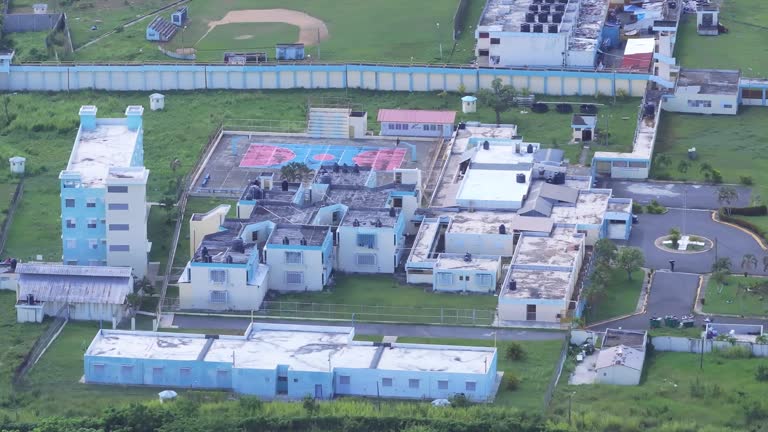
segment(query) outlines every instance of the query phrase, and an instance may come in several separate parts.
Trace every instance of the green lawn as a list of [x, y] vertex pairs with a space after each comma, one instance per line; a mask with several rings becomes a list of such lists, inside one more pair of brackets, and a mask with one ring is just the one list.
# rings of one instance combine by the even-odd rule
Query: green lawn
[[[436, 0], [429, 2], [429, 7], [417, 7], [409, 0], [392, 0], [384, 2], [345, 0], [235, 0], [218, 1], [193, 0], [189, 4], [190, 19], [184, 34], [184, 45], [188, 46], [200, 40], [208, 29], [208, 22], [221, 19], [227, 12], [232, 10], [281, 8], [301, 11], [324, 21], [329, 31], [329, 38], [320, 43], [320, 59], [330, 61], [369, 61], [392, 62], [444, 62], [465, 63], [474, 58], [474, 27], [485, 4], [485, 0], [470, 0], [467, 27], [453, 52], [453, 18], [459, 0]], [[288, 31], [271, 23], [253, 23], [245, 30], [225, 30], [209, 42], [210, 34], [197, 47], [198, 61], [221, 61], [223, 52], [241, 47], [262, 49], [270, 58], [274, 58], [274, 42], [296, 42], [296, 30]], [[162, 60], [163, 56], [153, 44], [144, 40], [145, 22], [130, 27], [76, 53], [77, 60]], [[90, 30], [98, 16], [91, 10], [80, 11], [81, 20], [72, 30], [76, 46], [115, 27], [132, 13], [137, 13], [147, 8], [143, 6], [130, 8], [123, 7], [115, 16], [103, 20], [96, 32]], [[258, 37], [248, 40], [232, 40], [223, 33], [254, 35]], [[181, 47], [181, 33], [177, 34], [168, 46], [172, 49]], [[317, 52], [315, 47], [308, 47], [308, 53], [316, 60]], [[440, 61], [439, 46], [443, 45], [443, 59]], [[230, 46], [222, 46], [218, 43], [231, 42]]]
[[696, 16], [692, 14], [685, 15], [677, 39], [675, 52], [678, 63], [687, 68], [707, 68], [740, 69], [745, 76], [754, 77], [768, 77], [768, 47], [766, 43], [768, 29], [764, 26], [768, 16], [768, 3], [762, 0], [729, 0], [723, 2], [719, 21], [729, 29], [729, 33], [720, 35], [716, 37], [700, 36], [696, 33]]
[[49, 32], [27, 32], [23, 33], [11, 33], [4, 36], [12, 41], [15, 52], [14, 60], [18, 62], [34, 62], [44, 60], [48, 58], [48, 49], [45, 43], [45, 39]]
[[[725, 183], [739, 183], [741, 176], [751, 176], [754, 183], [753, 200], [762, 201], [768, 197], [768, 155], [764, 150], [768, 142], [768, 111], [760, 107], [741, 107], [738, 116], [708, 116], [665, 112], [662, 117], [656, 145], [656, 152], [666, 154], [671, 160], [670, 166], [661, 168], [655, 163], [652, 168], [652, 177], [703, 182], [704, 178], [700, 168], [704, 162], [721, 171]], [[686, 173], [678, 171], [678, 165], [681, 160], [687, 160], [687, 149], [696, 147], [700, 159], [692, 162]]]
[[[218, 26], [194, 46], [201, 57], [203, 53], [212, 52], [220, 58], [223, 50], [234, 50], [242, 52], [264, 51], [270, 54], [274, 52], [274, 48], [277, 43], [293, 43], [297, 41], [299, 36], [299, 28], [292, 25], [280, 23], [261, 23], [257, 24], [245, 23], [235, 23], [226, 25]], [[188, 40], [189, 43], [194, 43], [194, 40]]]
[[[86, 1], [76, 1], [70, 6], [63, 8], [67, 14], [73, 44], [76, 48], [136, 18], [173, 2], [172, 0], [98, 0]], [[147, 19], [129, 28], [140, 30], [143, 35], [147, 25], [152, 18]], [[162, 14], [170, 20], [170, 10]], [[120, 36], [128, 32], [115, 34]], [[97, 30], [91, 30], [94, 25]], [[129, 38], [126, 43], [132, 43]]]
[[[110, 406], [135, 402], [155, 400], [158, 389], [133, 387], [85, 385], [78, 382], [83, 375], [83, 354], [98, 331], [99, 322], [76, 322], [70, 321], [56, 340], [32, 369], [27, 377], [25, 389], [19, 395], [23, 404], [19, 412], [20, 419], [24, 421], [36, 420], [43, 416], [83, 416], [100, 414]], [[4, 407], [0, 407], [0, 415], [16, 415]]]
[[343, 276], [337, 276], [337, 285], [330, 290], [319, 292], [288, 294], [278, 294], [273, 300], [283, 303], [272, 303], [267, 314], [274, 316], [301, 317], [365, 321], [396, 321], [420, 323], [471, 324], [491, 325], [497, 304], [497, 297], [489, 295], [466, 295], [447, 293], [435, 293], [416, 286], [400, 285], [390, 276]]
[[701, 338], [703, 330], [701, 327], [683, 328], [660, 327], [656, 329], [649, 329], [649, 336], [673, 336], [691, 338]]
[[[570, 398], [573, 421], [579, 431], [639, 431], [643, 430], [684, 431], [759, 431], [763, 420], [752, 417], [753, 424], [748, 427], [745, 407], [764, 399], [766, 384], [755, 379], [755, 371], [759, 365], [768, 365], [768, 360], [756, 358], [748, 359], [727, 359], [715, 354], [704, 355], [703, 369], [699, 368], [700, 357], [696, 354], [659, 352], [646, 359], [644, 379], [639, 386], [584, 385], [576, 386], [568, 385], [565, 377], [561, 381], [551, 407], [553, 416], [567, 422]], [[589, 427], [590, 422], [599, 422], [607, 427], [598, 429]]]
[[640, 270], [633, 272], [631, 282], [627, 277], [627, 273], [621, 269], [613, 269], [611, 272], [611, 278], [605, 295], [603, 299], [589, 310], [587, 314], [587, 323], [593, 323], [635, 312], [643, 282], [644, 272]]
[[[768, 284], [768, 279], [756, 277], [747, 277], [732, 275], [727, 278], [727, 285], [721, 285], [710, 279], [706, 287], [703, 311], [707, 313], [755, 316], [768, 316], [768, 287], [757, 291], [753, 286], [760, 284]], [[751, 287], [751, 293], [746, 289]]]

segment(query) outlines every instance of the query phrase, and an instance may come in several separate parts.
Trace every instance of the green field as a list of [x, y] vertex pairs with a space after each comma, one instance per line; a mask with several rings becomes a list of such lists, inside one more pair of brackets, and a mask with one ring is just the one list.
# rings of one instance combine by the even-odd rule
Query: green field
[[625, 271], [621, 269], [612, 269], [611, 276], [605, 296], [595, 305], [590, 308], [586, 315], [587, 323], [593, 323], [603, 321], [611, 318], [633, 313], [636, 309], [645, 273], [641, 270], [633, 272], [631, 281], [627, 279], [627, 275]]
[[45, 43], [45, 39], [49, 32], [26, 32], [24, 33], [11, 33], [5, 36], [7, 38], [12, 41], [15, 52], [14, 60], [18, 62], [36, 62], [48, 59], [48, 50]]
[[[768, 111], [760, 107], [747, 107], [741, 106], [738, 116], [706, 116], [665, 112], [662, 117], [655, 149], [657, 154], [662, 153], [670, 157], [671, 162], [668, 167], [659, 168], [657, 163], [652, 166], [652, 177], [702, 182], [704, 178], [700, 168], [703, 163], [707, 163], [721, 172], [725, 183], [739, 183], [741, 176], [751, 176], [755, 185], [753, 189], [753, 200], [760, 201], [768, 199], [768, 154], [764, 150], [768, 140]], [[685, 174], [677, 169], [680, 160], [687, 160], [687, 149], [696, 147], [700, 159], [693, 161]]]
[[728, 0], [723, 2], [719, 21], [729, 29], [729, 33], [713, 37], [698, 35], [696, 31], [696, 18], [694, 14], [683, 15], [681, 30], [678, 34], [675, 52], [678, 63], [687, 68], [704, 68], [741, 69], [743, 76], [768, 78], [768, 27], [764, 26], [768, 18], [768, 3], [762, 0]]
[[[246, 23], [234, 23], [216, 27], [194, 46], [200, 58], [207, 57], [209, 51], [220, 58], [222, 49], [243, 52], [264, 51], [272, 54], [277, 43], [293, 43], [298, 40], [299, 28], [292, 25], [280, 23], [260, 23], [256, 24]], [[187, 43], [195, 41], [186, 40]]]
[[[751, 288], [758, 284], [768, 284], [768, 279], [756, 277], [747, 277], [732, 275], [727, 278], [727, 285], [721, 285], [710, 278], [705, 290], [705, 303], [703, 307], [703, 312], [714, 314], [723, 314], [753, 316], [768, 316], [768, 288], [763, 288], [762, 292]], [[747, 291], [748, 287], [752, 291]]]
[[[766, 384], [755, 379], [755, 371], [759, 365], [768, 365], [768, 360], [755, 358], [747, 359], [728, 359], [719, 354], [705, 354], [702, 369], [699, 368], [700, 357], [693, 353], [657, 353], [646, 359], [644, 377], [639, 386], [582, 385], [578, 386], [568, 386], [566, 376], [561, 381], [551, 407], [552, 415], [567, 422], [570, 398], [573, 422], [579, 431], [640, 431], [647, 430], [670, 431], [761, 431], [764, 424], [765, 406], [763, 401]], [[590, 426], [593, 422], [604, 426], [600, 428]]]
[[[67, 14], [73, 46], [77, 48], [94, 39], [136, 18], [173, 2], [173, 0], [77, 0], [67, 7], [63, 8]], [[151, 18], [131, 26], [144, 32]], [[164, 14], [170, 16], [170, 10]], [[96, 29], [92, 30], [95, 25]]]
[[[190, 17], [184, 36], [185, 47], [199, 41], [208, 30], [208, 23], [222, 18], [227, 12], [238, 10], [284, 8], [303, 12], [324, 21], [330, 36], [320, 44], [320, 59], [327, 61], [361, 61], [398, 62], [467, 63], [474, 57], [474, 27], [485, 4], [484, 0], [470, 0], [467, 28], [460, 39], [453, 54], [453, 18], [459, 0], [437, 0], [429, 2], [429, 7], [415, 7], [412, 2], [405, 0], [392, 0], [384, 2], [345, 0], [230, 0], [221, 1], [192, 0], [189, 4]], [[257, 48], [266, 52], [270, 58], [274, 57], [274, 42], [296, 42], [298, 34], [295, 27], [289, 31], [283, 26], [276, 26], [270, 22], [249, 24], [228, 24], [223, 30], [216, 29], [198, 45], [198, 61], [221, 61], [223, 52], [234, 49]], [[142, 22], [110, 36], [76, 53], [76, 60], [127, 60], [146, 61], [167, 60], [152, 43], [144, 40], [144, 32], [147, 22]], [[98, 15], [90, 10], [81, 10], [82, 25], [72, 29], [76, 47], [101, 33], [101, 28], [111, 30], [128, 16], [149, 8], [142, 4], [122, 12], [117, 19], [110, 18], [101, 23], [98, 31], [89, 31]], [[167, 47], [173, 49], [182, 47], [181, 36], [179, 32]], [[232, 40], [232, 36], [255, 35], [249, 40]], [[313, 59], [317, 59], [317, 48], [307, 47]], [[442, 42], [444, 59], [440, 60], [439, 47]], [[165, 12], [161, 15], [167, 17], [171, 13]]]

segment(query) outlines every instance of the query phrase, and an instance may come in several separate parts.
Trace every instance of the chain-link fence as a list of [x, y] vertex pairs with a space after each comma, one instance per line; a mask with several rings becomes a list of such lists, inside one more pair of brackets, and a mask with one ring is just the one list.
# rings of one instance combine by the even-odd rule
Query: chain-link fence
[[56, 313], [54, 319], [42, 335], [37, 339], [32, 347], [27, 353], [19, 365], [14, 372], [13, 377], [13, 385], [18, 386], [22, 384], [24, 378], [39, 359], [47, 348], [58, 335], [69, 320], [69, 304], [65, 304]]

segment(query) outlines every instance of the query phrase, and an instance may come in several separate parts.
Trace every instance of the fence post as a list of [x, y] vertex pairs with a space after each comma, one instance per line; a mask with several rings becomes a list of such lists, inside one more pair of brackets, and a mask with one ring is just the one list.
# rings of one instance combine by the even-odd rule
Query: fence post
[[444, 309], [442, 306], [440, 309], [440, 323], [443, 324], [444, 322]]

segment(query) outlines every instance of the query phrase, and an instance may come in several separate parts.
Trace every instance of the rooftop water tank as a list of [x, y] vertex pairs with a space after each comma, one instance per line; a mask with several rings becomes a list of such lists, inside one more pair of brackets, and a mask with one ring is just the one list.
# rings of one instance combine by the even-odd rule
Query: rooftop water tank
[[516, 182], [522, 184], [524, 184], [526, 181], [526, 175], [522, 173], [518, 173], [516, 176]]

